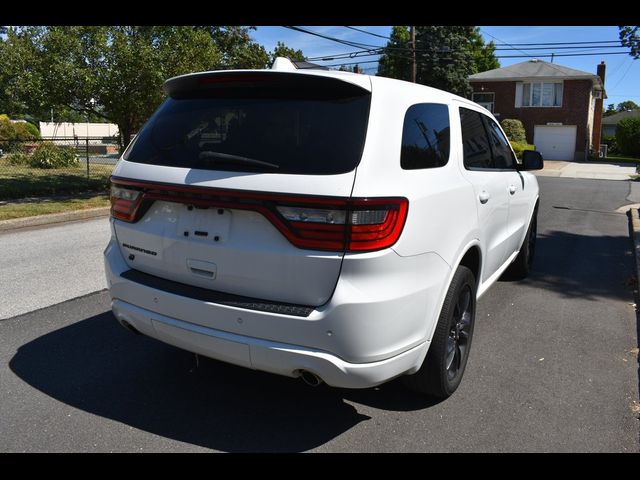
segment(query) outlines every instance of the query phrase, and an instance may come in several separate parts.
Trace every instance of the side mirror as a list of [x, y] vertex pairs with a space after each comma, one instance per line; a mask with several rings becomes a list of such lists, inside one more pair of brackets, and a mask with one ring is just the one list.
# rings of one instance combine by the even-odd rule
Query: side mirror
[[529, 150], [525, 150], [523, 153], [522, 163], [519, 167], [520, 170], [539, 170], [543, 169], [544, 165], [543, 158], [540, 152], [536, 151]]

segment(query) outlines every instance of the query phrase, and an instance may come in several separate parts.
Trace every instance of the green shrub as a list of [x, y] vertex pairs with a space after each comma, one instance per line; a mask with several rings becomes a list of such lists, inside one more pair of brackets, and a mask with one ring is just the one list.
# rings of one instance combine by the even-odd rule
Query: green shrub
[[22, 123], [18, 124], [23, 126], [21, 127], [24, 128], [32, 137], [32, 139], [37, 139], [41, 138], [40, 132], [37, 126], [31, 123], [27, 122], [26, 123]]
[[608, 154], [613, 154], [617, 152], [617, 140], [615, 136], [613, 135], [602, 135], [601, 140], [601, 144], [605, 144], [608, 146], [607, 151]]
[[79, 165], [79, 161], [73, 148], [65, 146], [60, 147], [50, 142], [41, 142], [30, 157], [29, 163], [31, 167], [46, 169], [72, 167]]
[[535, 145], [528, 144], [525, 142], [520, 142], [510, 141], [510, 143], [518, 159], [522, 159], [523, 152], [526, 150], [536, 150]]
[[34, 140], [40, 138], [39, 130], [33, 125], [26, 122], [11, 122], [7, 115], [0, 115], [0, 142], [10, 142]]
[[14, 153], [10, 153], [5, 157], [9, 164], [13, 166], [29, 165], [30, 161], [29, 155], [19, 152]]
[[521, 121], [516, 119], [504, 119], [501, 123], [503, 129], [505, 133], [510, 141], [519, 143], [526, 144], [526, 132], [524, 127]]
[[616, 133], [617, 144], [619, 152], [625, 155], [636, 156], [640, 156], [640, 118], [627, 118], [620, 121], [617, 126]]

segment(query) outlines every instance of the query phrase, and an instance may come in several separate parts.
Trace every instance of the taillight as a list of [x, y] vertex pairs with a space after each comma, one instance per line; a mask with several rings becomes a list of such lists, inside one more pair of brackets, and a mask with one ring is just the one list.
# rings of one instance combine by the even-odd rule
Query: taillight
[[130, 222], [134, 220], [138, 208], [141, 202], [142, 197], [142, 193], [140, 190], [136, 190], [113, 184], [111, 186], [110, 198], [111, 204], [111, 215], [115, 218]]
[[332, 209], [307, 207], [294, 207], [287, 205], [279, 205], [276, 209], [287, 222], [290, 232], [283, 232], [292, 243], [301, 248], [312, 248], [325, 250], [372, 251], [387, 248], [394, 244], [401, 234], [406, 217], [408, 203], [406, 199], [391, 198], [389, 199], [354, 199], [344, 202], [343, 208]]
[[196, 205], [255, 211], [263, 215], [296, 247], [315, 250], [360, 252], [381, 250], [395, 244], [403, 230], [408, 210], [408, 200], [404, 198], [351, 198], [321, 197], [302, 195], [285, 195], [272, 193], [226, 190], [204, 187], [170, 185], [114, 178], [111, 189], [112, 217], [129, 222], [137, 221], [152, 202], [158, 200]]
[[352, 201], [348, 251], [372, 251], [390, 247], [397, 241], [403, 229], [408, 209], [408, 199], [403, 198], [399, 199], [356, 199]]

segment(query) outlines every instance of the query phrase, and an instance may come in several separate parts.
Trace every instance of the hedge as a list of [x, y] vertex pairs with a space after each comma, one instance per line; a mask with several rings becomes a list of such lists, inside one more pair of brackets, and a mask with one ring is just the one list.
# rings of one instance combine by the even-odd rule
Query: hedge
[[528, 144], [525, 142], [518, 142], [510, 141], [510, 143], [518, 159], [522, 159], [523, 152], [526, 150], [536, 150], [535, 145]]

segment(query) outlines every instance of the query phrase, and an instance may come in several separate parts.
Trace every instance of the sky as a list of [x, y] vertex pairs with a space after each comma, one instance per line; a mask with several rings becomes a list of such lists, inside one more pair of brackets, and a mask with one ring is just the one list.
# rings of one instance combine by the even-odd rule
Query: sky
[[[493, 40], [498, 48], [502, 45], [517, 43], [583, 42], [610, 41], [618, 41], [618, 26], [479, 26], [486, 42]], [[605, 89], [608, 97], [605, 101], [605, 105], [631, 100], [640, 105], [640, 60], [635, 60], [627, 54], [602, 54], [602, 55], [554, 57], [554, 63], [595, 74], [597, 64], [604, 60], [607, 66], [605, 81]], [[307, 58], [335, 55], [346, 52], [352, 52], [358, 49], [304, 33], [294, 31], [278, 26], [259, 26], [252, 34], [253, 38], [271, 51], [279, 40], [295, 49], [301, 49]], [[379, 46], [386, 45], [386, 39], [349, 29], [343, 26], [309, 26], [304, 28], [320, 34], [344, 40]], [[553, 52], [557, 54], [572, 53], [591, 53], [625, 51], [621, 48], [609, 49], [558, 49]], [[551, 53], [551, 50], [527, 50], [527, 46], [518, 46], [519, 51], [500, 51], [495, 54], [506, 55], [529, 54], [535, 58], [536, 54]], [[353, 26], [371, 33], [388, 37], [391, 31], [391, 26]], [[501, 65], [503, 67], [528, 60], [527, 58], [499, 58]], [[360, 63], [366, 74], [375, 74], [377, 63]], [[331, 61], [313, 61], [319, 64], [332, 65], [354, 61], [347, 59], [339, 59]], [[374, 60], [378, 57], [362, 57], [362, 61]], [[549, 57], [538, 57], [549, 62]]]

